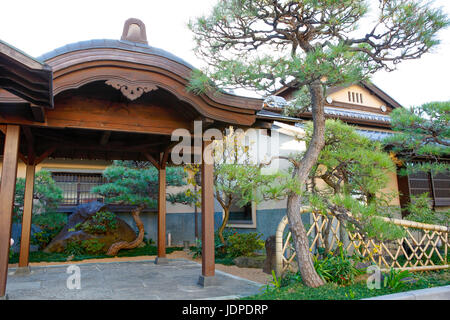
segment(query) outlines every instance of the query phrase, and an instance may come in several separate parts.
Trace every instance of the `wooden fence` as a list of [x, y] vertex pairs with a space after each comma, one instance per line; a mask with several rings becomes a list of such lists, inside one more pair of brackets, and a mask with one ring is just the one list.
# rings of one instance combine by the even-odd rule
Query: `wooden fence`
[[[328, 246], [335, 249], [339, 241], [348, 254], [356, 253], [370, 262], [379, 266], [382, 271], [386, 271], [392, 268], [397, 269], [415, 271], [422, 271], [449, 268], [447, 259], [449, 243], [449, 228], [445, 226], [433, 225], [398, 219], [382, 218], [386, 221], [402, 227], [406, 232], [406, 237], [396, 240], [383, 242], [372, 239], [364, 240], [361, 234], [357, 233], [342, 232], [339, 221], [333, 217], [329, 228], [328, 237], [324, 235], [330, 221], [326, 216], [312, 212], [311, 208], [303, 208], [301, 214], [311, 213], [312, 222], [307, 232], [309, 240], [311, 254], [317, 253], [319, 248], [323, 248], [327, 239]], [[278, 277], [288, 270], [296, 271], [297, 266], [296, 255], [288, 225], [288, 220], [286, 215], [279, 224], [276, 234], [276, 273]]]

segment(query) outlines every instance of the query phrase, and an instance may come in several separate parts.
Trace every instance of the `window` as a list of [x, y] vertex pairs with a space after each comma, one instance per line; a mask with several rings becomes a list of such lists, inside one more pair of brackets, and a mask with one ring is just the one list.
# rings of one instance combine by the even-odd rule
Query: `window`
[[228, 224], [229, 227], [246, 228], [256, 228], [256, 203], [249, 203], [241, 208], [235, 205], [230, 208], [230, 214]]
[[57, 186], [63, 190], [63, 200], [61, 204], [63, 206], [75, 206], [93, 201], [103, 201], [102, 196], [91, 192], [91, 188], [104, 184], [106, 181], [101, 173], [83, 173], [61, 172], [52, 172], [52, 176], [55, 181]]
[[419, 172], [417, 173], [411, 174], [406, 177], [399, 177], [399, 187], [400, 191], [403, 195], [401, 198], [402, 207], [406, 206], [412, 196], [418, 196], [422, 194], [427, 193], [431, 200], [433, 207], [441, 207], [450, 206], [450, 172], [434, 174], [426, 172]]

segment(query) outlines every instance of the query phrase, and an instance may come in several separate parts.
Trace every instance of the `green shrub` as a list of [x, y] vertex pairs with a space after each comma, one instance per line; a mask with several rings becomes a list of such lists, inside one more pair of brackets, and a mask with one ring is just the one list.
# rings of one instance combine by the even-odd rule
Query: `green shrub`
[[64, 253], [75, 256], [85, 254], [85, 249], [82, 244], [82, 241], [80, 240], [71, 240], [67, 242], [66, 247]]
[[260, 239], [262, 234], [255, 232], [250, 233], [246, 233], [238, 234], [240, 233], [235, 233], [229, 236], [227, 240], [227, 252], [230, 256], [234, 257], [245, 256], [249, 256], [254, 255], [256, 250], [260, 250], [264, 248], [264, 241]]
[[93, 234], [102, 234], [107, 232], [118, 228], [115, 214], [111, 212], [107, 211], [100, 211], [96, 213], [86, 221], [82, 223], [80, 223], [75, 226], [75, 230], [82, 230], [88, 233]]
[[398, 290], [402, 289], [406, 286], [405, 279], [406, 278], [412, 277], [412, 274], [407, 270], [396, 270], [392, 268], [391, 267], [390, 272], [384, 275], [383, 285], [385, 288], [389, 288], [394, 290]]
[[46, 213], [33, 215], [32, 220], [33, 224], [38, 226], [42, 229], [40, 232], [32, 234], [30, 241], [32, 245], [38, 245], [40, 249], [44, 248], [63, 228], [67, 222], [67, 216], [65, 213], [50, 212]]
[[281, 283], [280, 281], [281, 287], [285, 287], [290, 285], [291, 284], [299, 282], [302, 280], [300, 272], [294, 273], [290, 271], [287, 271], [281, 278]]
[[354, 283], [355, 277], [363, 272], [355, 267], [356, 259], [347, 255], [341, 244], [340, 243], [336, 256], [331, 252], [325, 257], [320, 260], [316, 255], [313, 260], [315, 268], [317, 272], [322, 279], [327, 282], [332, 282], [341, 285], [348, 285]]
[[[37, 200], [33, 206], [33, 213], [40, 211], [49, 212], [55, 210], [63, 199], [63, 192], [61, 188], [57, 186], [50, 172], [45, 170], [36, 171], [35, 178], [33, 199]], [[20, 222], [22, 218], [24, 202], [25, 182], [25, 178], [18, 178], [16, 182], [14, 206], [14, 222]]]
[[84, 249], [86, 253], [94, 255], [102, 253], [104, 253], [105, 249], [105, 244], [96, 239], [88, 239], [90, 240], [85, 240], [81, 242], [81, 244]]
[[[216, 232], [214, 237], [215, 249], [215, 257], [219, 259], [225, 259], [229, 258], [229, 253], [228, 255], [227, 249], [228, 247], [222, 243], [218, 234], [218, 232]], [[199, 238], [196, 241], [196, 245], [190, 248], [191, 252], [193, 252], [193, 257], [196, 258], [202, 255], [202, 242]], [[223, 235], [226, 243], [228, 243], [229, 236], [230, 237], [236, 232], [229, 230], [224, 230]]]

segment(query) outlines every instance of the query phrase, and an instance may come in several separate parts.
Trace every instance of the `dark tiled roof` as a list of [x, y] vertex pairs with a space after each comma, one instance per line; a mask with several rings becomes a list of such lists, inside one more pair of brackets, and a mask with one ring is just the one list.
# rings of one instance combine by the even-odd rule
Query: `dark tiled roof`
[[[381, 141], [385, 139], [385, 138], [394, 134], [393, 132], [389, 132], [373, 130], [365, 129], [355, 129], [356, 132], [365, 137], [371, 140], [377, 141]], [[295, 126], [304, 129], [305, 127], [305, 123], [296, 123]]]
[[365, 112], [360, 111], [348, 110], [337, 108], [329, 107], [325, 107], [325, 114], [341, 117], [352, 118], [361, 120], [365, 120], [378, 121], [383, 122], [390, 123], [390, 116], [386, 115], [382, 115]]
[[161, 56], [184, 65], [189, 68], [195, 69], [193, 66], [184, 60], [164, 50], [139, 43], [121, 40], [103, 39], [95, 39], [93, 40], [81, 41], [63, 46], [42, 55], [36, 58], [38, 61], [44, 62], [60, 55], [71, 52], [90, 49], [103, 48], [118, 49], [142, 53]]
[[390, 136], [394, 134], [395, 133], [370, 130], [356, 129], [356, 130], [359, 134], [364, 136], [372, 140], [380, 141], [385, 139], [385, 138]]
[[264, 119], [269, 119], [286, 121], [293, 122], [299, 122], [303, 121], [302, 119], [298, 118], [285, 116], [278, 113], [262, 109], [262, 110], [257, 112], [257, 118]]

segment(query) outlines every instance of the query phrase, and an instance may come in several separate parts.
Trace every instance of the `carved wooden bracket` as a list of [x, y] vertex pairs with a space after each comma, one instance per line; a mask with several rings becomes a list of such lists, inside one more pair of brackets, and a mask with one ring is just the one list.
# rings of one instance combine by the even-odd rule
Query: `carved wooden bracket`
[[145, 93], [159, 89], [155, 84], [143, 84], [141, 83], [135, 84], [123, 81], [123, 80], [112, 79], [105, 82], [105, 83], [113, 87], [118, 90], [120, 90], [123, 95], [128, 99], [132, 101], [140, 97]]

